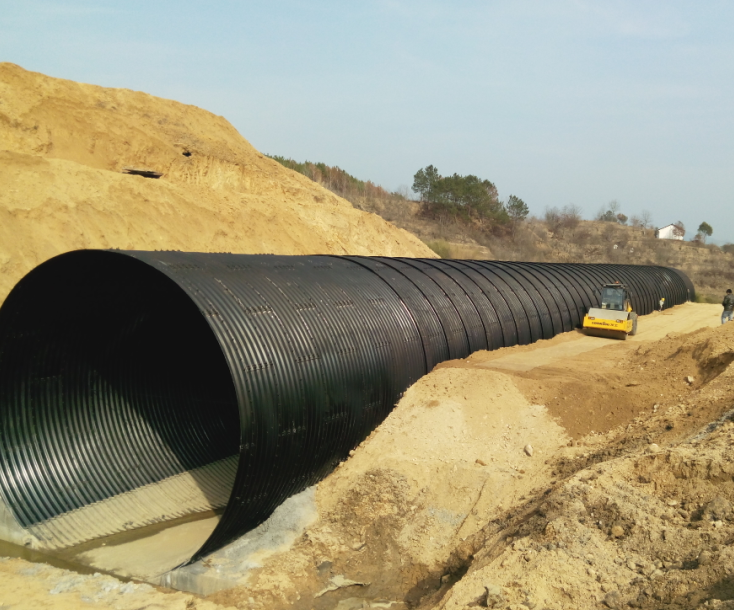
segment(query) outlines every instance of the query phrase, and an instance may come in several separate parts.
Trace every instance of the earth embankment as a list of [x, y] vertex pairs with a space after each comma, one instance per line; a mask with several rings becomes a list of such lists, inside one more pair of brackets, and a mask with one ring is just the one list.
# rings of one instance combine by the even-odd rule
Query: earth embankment
[[[303, 176], [258, 153], [224, 118], [190, 105], [124, 89], [113, 89], [56, 79], [3, 62], [0, 66], [0, 297], [0, 303], [21, 277], [49, 257], [75, 249], [88, 248], [294, 254], [342, 254], [435, 257], [418, 238], [372, 214], [354, 209], [351, 204]], [[127, 168], [150, 170], [163, 175], [158, 179], [122, 173]]]

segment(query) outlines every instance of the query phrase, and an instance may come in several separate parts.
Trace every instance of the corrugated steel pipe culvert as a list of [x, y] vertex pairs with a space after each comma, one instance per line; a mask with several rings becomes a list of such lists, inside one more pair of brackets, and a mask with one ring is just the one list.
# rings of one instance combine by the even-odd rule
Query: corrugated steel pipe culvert
[[648, 315], [663, 296], [668, 307], [694, 298], [693, 284], [676, 269], [648, 266], [563, 264], [362, 257], [248, 255], [88, 250], [63, 254], [37, 267], [16, 286], [0, 310], [0, 494], [18, 524], [52, 549], [200, 511], [223, 509], [218, 526], [191, 560], [207, 555], [265, 520], [281, 501], [324, 477], [387, 416], [404, 391], [442, 360], [465, 357], [476, 350], [531, 343], [577, 327], [588, 307], [596, 304], [602, 284], [619, 280], [629, 287], [636, 312]]

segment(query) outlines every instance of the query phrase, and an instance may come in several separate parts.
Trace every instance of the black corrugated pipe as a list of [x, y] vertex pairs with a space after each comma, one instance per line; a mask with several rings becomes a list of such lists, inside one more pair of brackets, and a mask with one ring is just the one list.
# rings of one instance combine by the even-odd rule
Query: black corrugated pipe
[[[383, 420], [409, 386], [443, 360], [468, 356], [472, 351], [529, 343], [577, 327], [587, 308], [597, 302], [601, 284], [618, 281], [628, 284], [636, 312], [648, 315], [663, 296], [668, 307], [694, 299], [694, 288], [684, 273], [665, 267], [529, 263], [364, 257], [244, 255], [161, 252], [79, 251], [59, 256], [35, 268], [14, 289], [0, 310], [0, 494], [19, 524], [53, 548], [197, 511], [224, 508], [219, 524], [193, 559], [210, 553], [265, 520], [282, 500], [321, 479]], [[165, 493], [155, 497], [153, 484], [165, 486]]]

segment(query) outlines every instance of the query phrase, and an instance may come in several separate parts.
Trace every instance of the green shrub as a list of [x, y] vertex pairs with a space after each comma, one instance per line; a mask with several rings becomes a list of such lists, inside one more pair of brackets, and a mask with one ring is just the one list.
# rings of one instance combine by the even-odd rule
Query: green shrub
[[442, 239], [425, 242], [428, 247], [441, 258], [446, 259], [452, 258], [452, 254], [451, 249], [449, 243]]
[[705, 294], [697, 290], [695, 297], [695, 302], [698, 303], [719, 304], [724, 298], [716, 295]]

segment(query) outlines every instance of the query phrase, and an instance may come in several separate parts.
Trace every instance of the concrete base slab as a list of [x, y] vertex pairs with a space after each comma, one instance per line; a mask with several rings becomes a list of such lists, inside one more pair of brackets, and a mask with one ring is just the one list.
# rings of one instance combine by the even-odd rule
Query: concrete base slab
[[33, 547], [38, 546], [38, 542], [32, 534], [21, 527], [1, 497], [0, 500], [0, 540], [6, 541], [21, 546], [26, 546]]
[[[196, 563], [180, 568], [202, 545], [218, 524], [220, 516], [211, 511], [185, 517], [172, 522], [161, 523], [105, 537], [66, 549], [44, 549], [40, 551], [70, 566], [79, 566], [129, 579], [133, 579], [204, 595], [246, 583], [251, 570], [261, 567], [264, 559], [273, 554], [288, 549], [293, 543], [317, 517], [314, 486], [288, 499], [278, 507], [268, 520], [236, 541]], [[31, 543], [32, 534], [20, 526], [7, 508], [0, 501], [0, 539], [32, 549], [40, 545]]]
[[208, 595], [224, 589], [246, 584], [252, 570], [261, 567], [268, 556], [287, 550], [306, 529], [310, 525], [316, 521], [318, 514], [316, 506], [314, 486], [288, 499], [280, 505], [267, 521], [229, 545], [198, 562], [169, 572], [149, 581], [175, 589], [204, 595]]

